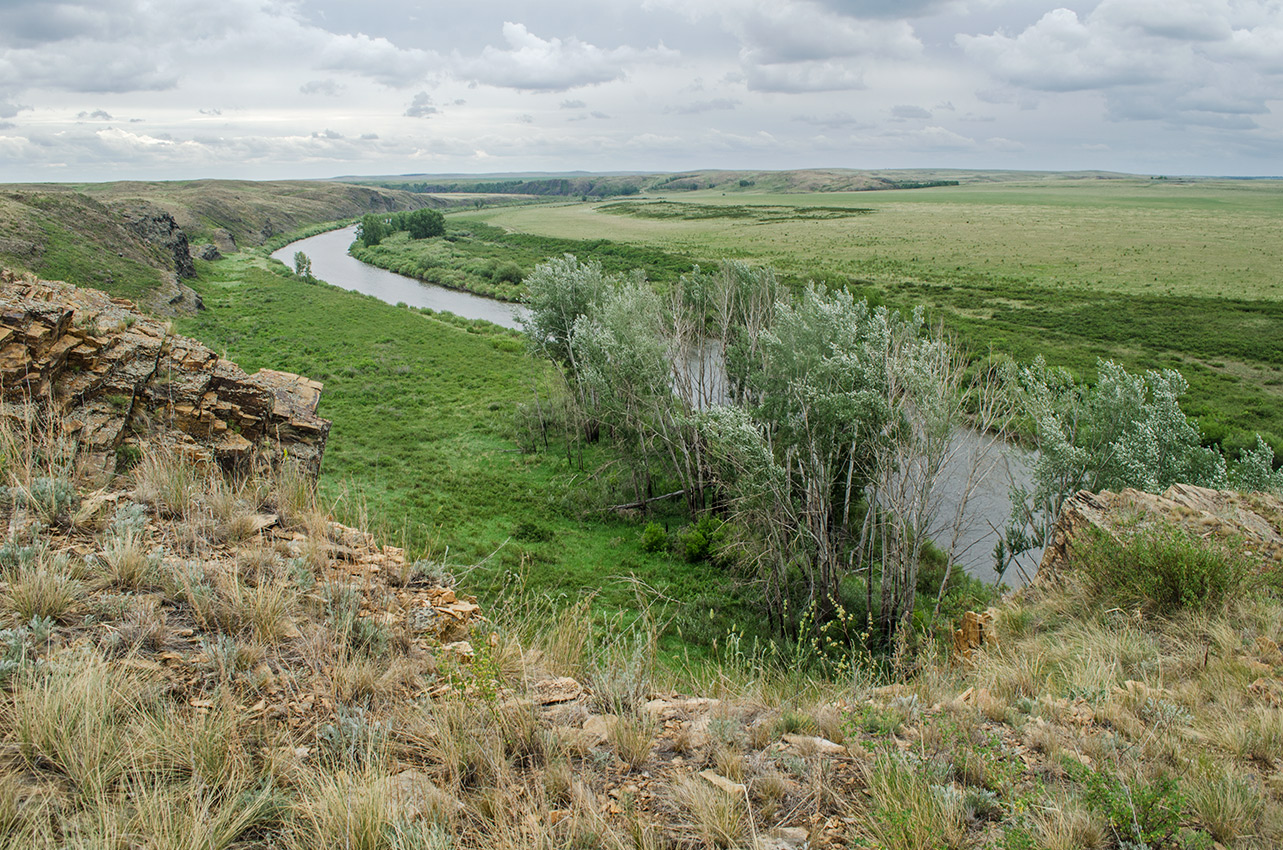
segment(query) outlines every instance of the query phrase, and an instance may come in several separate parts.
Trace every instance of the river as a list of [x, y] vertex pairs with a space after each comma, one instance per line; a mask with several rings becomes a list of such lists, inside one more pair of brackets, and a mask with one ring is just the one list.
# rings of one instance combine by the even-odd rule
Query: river
[[[951, 461], [936, 488], [937, 520], [933, 525], [933, 538], [944, 549], [955, 536], [953, 518], [967, 488], [968, 470], [976, 465], [986, 473], [972, 485], [962, 520], [958, 525], [954, 559], [972, 575], [988, 583], [996, 579], [992, 553], [997, 537], [995, 529], [1004, 529], [1010, 515], [1009, 487], [1012, 479], [1028, 488], [1032, 484], [1024, 453], [1016, 447], [993, 440], [968, 429], [960, 429], [955, 436]], [[450, 312], [468, 319], [482, 319], [510, 328], [518, 328], [524, 307], [430, 284], [360, 262], [347, 253], [356, 233], [354, 226], [295, 241], [271, 254], [292, 269], [294, 253], [301, 251], [311, 259], [313, 276], [339, 287], [370, 295], [391, 304], [400, 303]], [[1041, 555], [1041, 550], [1024, 555], [1018, 563], [1031, 577]], [[1003, 579], [1010, 585], [1023, 584], [1019, 569], [1012, 567]], [[980, 456], [978, 464], [971, 459]]]
[[518, 319], [523, 313], [522, 306], [426, 283], [361, 262], [348, 254], [348, 248], [354, 240], [356, 227], [352, 226], [299, 240], [274, 252], [271, 256], [292, 269], [294, 253], [301, 251], [311, 259], [313, 276], [336, 286], [374, 296], [390, 304], [404, 303], [417, 308], [427, 307], [437, 311], [447, 311], [469, 319], [481, 319], [510, 328], [519, 328]]

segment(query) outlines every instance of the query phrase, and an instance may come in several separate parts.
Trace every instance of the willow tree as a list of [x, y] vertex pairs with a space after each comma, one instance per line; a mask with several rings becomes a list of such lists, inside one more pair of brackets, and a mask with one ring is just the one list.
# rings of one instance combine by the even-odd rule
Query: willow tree
[[761, 532], [767, 545], [763, 561], [769, 592], [780, 603], [794, 596], [790, 574], [797, 570], [804, 586], [803, 603], [824, 620], [833, 615], [848, 565], [846, 558], [861, 518], [855, 510], [874, 469], [890, 412], [887, 362], [905, 322], [898, 315], [847, 294], [810, 285], [796, 302], [777, 298], [769, 328], [752, 341], [756, 351], [743, 359], [743, 395], [754, 404], [710, 410], [705, 418], [707, 437], [716, 455], [720, 479], [734, 498], [734, 509], [747, 526]]

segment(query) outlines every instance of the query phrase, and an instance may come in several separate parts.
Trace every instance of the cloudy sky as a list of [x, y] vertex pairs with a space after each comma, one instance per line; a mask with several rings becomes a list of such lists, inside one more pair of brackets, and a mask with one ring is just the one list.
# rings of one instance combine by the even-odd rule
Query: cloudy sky
[[569, 0], [456, 0], [449, 2], [322, 0], [0, 0], [0, 181], [45, 181], [217, 177], [314, 177], [354, 174], [604, 170], [672, 171], [698, 168], [927, 167], [1121, 170], [1141, 173], [1275, 175], [1283, 173], [1283, 3], [1278, 0]]

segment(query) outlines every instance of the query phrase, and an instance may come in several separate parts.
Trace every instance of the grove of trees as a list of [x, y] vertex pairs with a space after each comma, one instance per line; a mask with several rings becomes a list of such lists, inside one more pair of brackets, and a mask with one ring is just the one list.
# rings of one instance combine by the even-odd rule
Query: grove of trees
[[[918, 611], [919, 570], [931, 531], [948, 564], [934, 601], [937, 609], [957, 556], [958, 533], [970, 494], [993, 468], [997, 443], [1017, 431], [1036, 448], [1033, 492], [1016, 491], [1012, 521], [995, 556], [1001, 562], [1040, 542], [1064, 499], [1079, 488], [1130, 487], [1157, 491], [1174, 482], [1277, 488], [1283, 483], [1267, 444], [1243, 455], [1231, 475], [1219, 450], [1202, 446], [1197, 429], [1179, 409], [1184, 382], [1175, 371], [1134, 376], [1113, 363], [1101, 362], [1097, 383], [1089, 387], [1040, 361], [1023, 367], [1001, 359], [972, 362], [919, 311], [910, 316], [813, 284], [794, 295], [781, 286], [771, 270], [728, 261], [712, 271], [696, 268], [662, 293], [641, 274], [610, 275], [597, 263], [569, 255], [544, 262], [527, 279], [529, 315], [524, 328], [531, 351], [555, 364], [565, 383], [567, 445], [608, 438], [624, 464], [634, 508], [664, 497], [682, 497], [692, 519], [713, 514], [725, 522], [724, 551], [760, 588], [774, 630], [787, 634], [809, 618], [821, 623], [847, 619], [854, 603], [863, 609], [862, 633], [870, 642], [888, 646]], [[965, 479], [962, 497], [945, 510], [936, 487], [945, 473]], [[967, 426], [980, 438], [964, 453], [956, 434]]]
[[356, 238], [368, 248], [378, 244], [393, 233], [403, 231], [408, 232], [412, 239], [424, 239], [445, 235], [445, 218], [439, 211], [424, 208], [418, 210], [406, 211], [383, 215], [370, 213], [363, 216], [358, 225]]

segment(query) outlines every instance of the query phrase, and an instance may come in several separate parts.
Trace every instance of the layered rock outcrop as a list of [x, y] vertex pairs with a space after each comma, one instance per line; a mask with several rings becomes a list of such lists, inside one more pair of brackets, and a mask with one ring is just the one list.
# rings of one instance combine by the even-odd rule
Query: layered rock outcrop
[[301, 376], [265, 369], [251, 376], [197, 341], [173, 334], [167, 324], [137, 312], [133, 304], [98, 291], [22, 277], [0, 271], [0, 394], [7, 405], [26, 402], [52, 405], [89, 464], [107, 472], [130, 453], [122, 447], [149, 441], [176, 444], [195, 457], [230, 466], [258, 458], [273, 462], [288, 456], [312, 474], [318, 473], [331, 423], [316, 415], [322, 385]]
[[1071, 566], [1075, 547], [1099, 533], [1112, 537], [1157, 525], [1173, 525], [1207, 539], [1229, 542], [1261, 561], [1263, 565], [1283, 562], [1283, 500], [1267, 494], [1216, 490], [1177, 483], [1160, 495], [1129, 489], [1117, 493], [1080, 491], [1064, 503], [1037, 573], [1039, 582], [1051, 580]]

